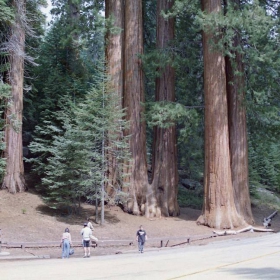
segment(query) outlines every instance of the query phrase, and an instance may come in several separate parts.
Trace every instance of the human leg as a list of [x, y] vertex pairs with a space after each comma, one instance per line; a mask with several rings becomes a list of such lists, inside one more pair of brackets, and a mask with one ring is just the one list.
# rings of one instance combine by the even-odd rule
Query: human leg
[[84, 257], [86, 257], [87, 253], [86, 242], [87, 241], [83, 240], [83, 245], [84, 253]]
[[139, 252], [143, 253], [141, 252], [143, 252], [143, 247], [144, 243], [141, 241], [138, 242]]
[[89, 240], [85, 240], [83, 241], [84, 251], [84, 258], [87, 257], [91, 256], [90, 255], [90, 250], [89, 245], [90, 241]]
[[[87, 255], [88, 257], [90, 257], [90, 244], [89, 244], [89, 247], [87, 249], [88, 249], [88, 254]], [[89, 242], [90, 243], [90, 242]]]
[[145, 252], [144, 251], [144, 246], [145, 242], [142, 242], [142, 248], [141, 253]]
[[65, 253], [64, 248], [64, 243], [63, 241], [61, 246], [62, 248], [62, 260], [64, 257], [64, 251]]
[[138, 241], [138, 249], [140, 253], [141, 251], [141, 246], [142, 248], [141, 244], [141, 241]]
[[67, 258], [69, 258], [70, 247], [70, 243], [68, 239], [64, 240], [64, 256]]

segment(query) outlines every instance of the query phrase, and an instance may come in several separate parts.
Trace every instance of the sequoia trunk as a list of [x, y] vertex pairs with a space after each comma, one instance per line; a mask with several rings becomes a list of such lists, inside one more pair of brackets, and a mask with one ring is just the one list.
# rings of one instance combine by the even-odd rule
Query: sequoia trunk
[[[207, 29], [203, 34], [204, 68], [205, 115], [205, 160], [204, 183], [204, 201], [203, 212], [198, 220], [198, 224], [203, 224], [213, 228], [233, 228], [241, 225], [243, 221], [236, 211], [234, 201], [230, 161], [229, 141], [228, 118], [225, 65], [225, 60], [221, 52], [214, 50], [211, 42], [214, 38]], [[213, 13], [221, 11], [221, 5], [220, 0], [203, 0], [204, 10], [208, 13]]]
[[3, 181], [2, 187], [8, 189], [8, 191], [12, 193], [21, 192], [25, 190], [24, 175], [23, 156], [22, 152], [23, 148], [22, 143], [22, 124], [23, 102], [23, 90], [24, 68], [24, 59], [25, 37], [24, 23], [25, 11], [25, 2], [21, 0], [13, 1], [13, 5], [15, 9], [15, 21], [11, 28], [11, 36], [8, 44], [11, 46], [9, 53], [10, 63], [9, 78], [9, 82], [11, 86], [11, 99], [8, 105], [5, 116], [6, 121], [5, 134], [6, 150], [5, 148], [6, 168], [6, 172]]
[[129, 141], [131, 159], [127, 166], [126, 174], [130, 174], [125, 179], [125, 184], [122, 189], [129, 191], [129, 199], [125, 210], [129, 212], [137, 215], [145, 212], [146, 197], [151, 198], [152, 192], [148, 191], [149, 186], [148, 183], [146, 156], [146, 131], [145, 124], [141, 119], [143, 111], [142, 104], [140, 103], [144, 102], [144, 91], [143, 74], [141, 64], [142, 64], [140, 56], [143, 52], [143, 33], [142, 10], [142, 0], [126, 0], [125, 5], [125, 20], [124, 59], [124, 95], [123, 104], [126, 109], [126, 119], [130, 122], [130, 126], [126, 134], [130, 136]]
[[[175, 216], [179, 215], [179, 208], [177, 200], [178, 186], [177, 154], [176, 145], [176, 128], [175, 124], [168, 128], [155, 127], [154, 130], [153, 155], [152, 172], [152, 183], [157, 202], [157, 214], [168, 216]], [[164, 0], [157, 0], [157, 48], [161, 50], [168, 47], [168, 45], [174, 38], [175, 18], [164, 19], [160, 12], [169, 10], [174, 5], [174, 1]], [[164, 69], [159, 69], [161, 76], [156, 79], [156, 101], [164, 101], [175, 102], [175, 69], [170, 65], [166, 65]]]
[[[105, 0], [105, 15], [106, 19], [112, 18], [114, 26], [115, 27], [119, 28], [119, 32], [115, 33], [108, 30], [106, 36], [106, 55], [107, 71], [110, 78], [110, 85], [114, 91], [119, 95], [120, 104], [115, 105], [122, 107], [121, 101], [123, 96], [123, 36], [123, 30], [124, 26], [123, 11], [124, 7], [123, 0]], [[106, 189], [107, 193], [111, 198], [114, 196], [115, 190], [118, 186], [119, 180], [120, 175], [118, 171], [118, 164], [117, 160], [112, 151], [114, 151], [118, 148], [114, 147], [110, 147], [114, 144], [109, 142], [112, 137], [115, 139], [118, 138], [118, 135], [112, 135], [113, 132], [108, 132], [111, 133], [108, 138], [109, 143], [106, 144], [112, 149], [108, 149], [106, 157], [107, 157], [108, 166], [107, 171], [107, 183]]]
[[[244, 67], [243, 68], [242, 56], [239, 52], [235, 51], [231, 59], [226, 57], [227, 92], [228, 96], [228, 107], [229, 125], [230, 147], [231, 163], [232, 181], [233, 185], [235, 206], [240, 216], [244, 218], [247, 223], [254, 224], [254, 220], [251, 209], [251, 204], [249, 192], [249, 181], [248, 158], [247, 130], [246, 117], [245, 92]], [[241, 44], [240, 36], [236, 35], [233, 42], [233, 46], [236, 47]], [[235, 4], [239, 6], [239, 0], [234, 0]]]

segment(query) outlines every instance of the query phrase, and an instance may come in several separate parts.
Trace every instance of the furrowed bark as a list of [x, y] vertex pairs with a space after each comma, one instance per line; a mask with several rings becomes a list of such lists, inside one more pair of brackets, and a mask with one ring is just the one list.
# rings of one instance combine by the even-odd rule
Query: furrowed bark
[[24, 192], [25, 188], [23, 159], [22, 130], [23, 99], [24, 66], [24, 59], [25, 55], [24, 51], [25, 45], [25, 32], [23, 23], [25, 16], [25, 2], [21, 0], [12, 1], [16, 12], [14, 24], [11, 27], [11, 36], [9, 42], [9, 51], [10, 69], [8, 75], [9, 84], [11, 85], [11, 99], [8, 103], [8, 107], [5, 113], [6, 126], [5, 129], [5, 136], [6, 148], [4, 154], [6, 161], [6, 172], [3, 181], [2, 188], [7, 188], [10, 193]]
[[[166, 216], [175, 216], [179, 215], [179, 208], [177, 200], [178, 188], [177, 150], [176, 147], [176, 128], [175, 124], [168, 128], [155, 127], [154, 130], [153, 155], [152, 168], [152, 183], [156, 198], [157, 204], [157, 210], [155, 214]], [[175, 26], [175, 18], [164, 19], [160, 12], [164, 11], [165, 12], [173, 7], [175, 1], [162, 0], [158, 0], [157, 5], [157, 48], [160, 50], [167, 48], [171, 41], [174, 40]], [[161, 76], [156, 79], [156, 92], [155, 101], [166, 101], [175, 102], [175, 69], [170, 65], [166, 65], [164, 69], [159, 69]]]
[[[230, 147], [231, 163], [232, 181], [233, 185], [235, 206], [240, 216], [243, 217], [248, 224], [254, 224], [254, 219], [252, 214], [249, 190], [249, 180], [248, 157], [247, 125], [246, 118], [245, 90], [244, 67], [240, 52], [234, 51], [233, 58], [226, 57], [226, 70], [227, 84], [228, 106], [229, 125]], [[238, 47], [241, 43], [240, 35], [236, 34], [233, 40], [233, 47]], [[234, 0], [237, 9], [239, 5], [239, 0]]]
[[128, 212], [137, 215], [146, 212], [146, 199], [153, 195], [148, 183], [146, 153], [146, 129], [145, 124], [141, 119], [141, 114], [143, 113], [142, 102], [144, 102], [144, 87], [142, 67], [141, 66], [142, 62], [140, 56], [143, 52], [143, 33], [142, 10], [142, 0], [126, 0], [125, 5], [125, 20], [124, 59], [124, 92], [123, 107], [127, 109], [126, 113], [126, 117], [130, 124], [130, 128], [125, 133], [126, 135], [130, 135], [129, 143], [131, 156], [131, 160], [127, 163], [127, 167], [124, 173], [129, 174], [125, 179], [123, 189], [127, 188], [127, 192], [129, 193], [129, 199], [125, 209]]
[[[199, 224], [203, 224], [213, 228], [233, 228], [242, 225], [244, 221], [237, 213], [234, 201], [230, 161], [229, 140], [227, 96], [226, 85], [225, 62], [223, 55], [220, 51], [214, 49], [210, 41], [214, 39], [212, 34], [206, 29], [203, 34], [204, 70], [205, 113], [205, 161], [204, 184], [204, 202], [203, 211], [197, 222]], [[221, 4], [219, 0], [203, 0], [203, 9], [208, 13], [216, 13], [221, 11]]]
[[[113, 26], [119, 28], [119, 30], [116, 34], [108, 30], [106, 36], [106, 46], [105, 50], [107, 70], [109, 76], [112, 89], [117, 93], [119, 97], [120, 103], [115, 105], [121, 107], [122, 109], [122, 105], [121, 101], [123, 97], [123, 42], [124, 36], [123, 32], [124, 24], [124, 5], [123, 0], [105, 0], [105, 15], [106, 19], [112, 18], [113, 22]], [[121, 184], [120, 179], [120, 175], [118, 169], [118, 163], [115, 156], [112, 151], [114, 151], [118, 148], [114, 146], [114, 145], [110, 139], [118, 139], [119, 135], [114, 135], [114, 132], [109, 132], [108, 141], [107, 145], [112, 148], [107, 150], [106, 155], [108, 164], [107, 169], [107, 176], [106, 191], [110, 198], [110, 199], [114, 200], [114, 196], [116, 188], [119, 188]]]

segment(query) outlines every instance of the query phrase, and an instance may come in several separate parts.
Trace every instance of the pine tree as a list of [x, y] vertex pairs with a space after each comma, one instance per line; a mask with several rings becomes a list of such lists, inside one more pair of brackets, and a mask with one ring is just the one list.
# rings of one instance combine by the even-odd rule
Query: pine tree
[[[127, 159], [127, 150], [126, 145], [127, 141], [122, 138], [115, 138], [114, 135], [119, 135], [125, 129], [126, 123], [123, 119], [124, 115], [124, 111], [119, 105], [119, 95], [110, 86], [105, 74], [101, 74], [99, 77], [95, 76], [95, 85], [89, 93], [85, 95], [84, 100], [76, 105], [71, 105], [71, 112], [68, 105], [65, 111], [60, 111], [58, 114], [63, 127], [61, 128], [50, 122], [45, 120], [45, 126], [36, 128], [38, 136], [35, 141], [31, 143], [30, 148], [38, 156], [31, 160], [34, 165], [35, 171], [42, 175], [42, 185], [46, 187], [46, 200], [53, 206], [58, 206], [63, 203], [69, 207], [73, 206], [77, 207], [81, 197], [91, 201], [97, 196], [100, 200], [104, 199], [101, 193], [102, 187], [107, 182], [106, 172], [108, 160], [105, 156], [105, 151], [109, 151], [116, 159], [119, 177], [117, 181], [122, 183], [122, 162]], [[125, 199], [120, 186], [115, 189], [115, 201], [125, 203]], [[42, 135], [52, 135], [51, 139], [47, 140], [43, 139]], [[109, 197], [106, 196], [104, 200], [109, 201]], [[107, 143], [114, 143], [108, 147]], [[117, 118], [118, 122], [114, 122]]]

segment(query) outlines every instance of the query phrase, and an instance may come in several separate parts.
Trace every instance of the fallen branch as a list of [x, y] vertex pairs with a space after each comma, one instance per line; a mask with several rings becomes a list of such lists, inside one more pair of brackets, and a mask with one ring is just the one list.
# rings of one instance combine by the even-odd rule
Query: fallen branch
[[267, 227], [271, 226], [272, 219], [276, 216], [278, 211], [277, 210], [275, 211], [270, 215], [269, 216], [264, 218], [263, 221], [263, 225], [265, 228], [269, 228]]
[[248, 232], [246, 231], [257, 232], [274, 232], [274, 230], [272, 229], [264, 229], [251, 226], [249, 226], [242, 229], [236, 231], [234, 230], [217, 231], [214, 231], [212, 232], [218, 236], [235, 235], [239, 233]]

